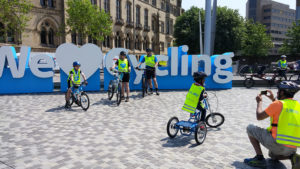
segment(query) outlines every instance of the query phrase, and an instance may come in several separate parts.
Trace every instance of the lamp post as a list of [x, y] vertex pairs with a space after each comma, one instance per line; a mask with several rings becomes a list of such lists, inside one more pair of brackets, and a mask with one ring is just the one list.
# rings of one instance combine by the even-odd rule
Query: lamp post
[[211, 25], [212, 23], [211, 30], [211, 54], [214, 54], [214, 47], [215, 39], [216, 27], [216, 23], [217, 7], [217, 0], [214, 0], [213, 5], [213, 12], [212, 17], [212, 21]]
[[200, 53], [202, 56], [203, 52], [203, 47], [202, 32], [202, 26], [201, 15], [201, 11], [199, 8], [199, 29], [200, 39], [199, 37], [200, 43]]
[[211, 55], [211, 50], [210, 52], [211, 48], [211, 0], [206, 0], [205, 17], [205, 27], [204, 48], [204, 54], [209, 55]]

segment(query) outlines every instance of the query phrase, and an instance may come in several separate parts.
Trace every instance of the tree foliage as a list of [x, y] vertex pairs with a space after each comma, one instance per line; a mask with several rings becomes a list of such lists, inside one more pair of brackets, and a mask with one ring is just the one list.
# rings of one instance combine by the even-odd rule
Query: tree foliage
[[245, 22], [245, 28], [243, 32], [244, 32], [242, 38], [242, 54], [246, 56], [267, 56], [269, 51], [269, 49], [273, 47], [273, 43], [272, 43], [270, 35], [269, 36], [266, 32], [266, 29], [264, 25], [257, 23], [255, 23], [251, 20], [249, 20]]
[[110, 18], [110, 15], [106, 13], [102, 10], [100, 10], [98, 6], [91, 4], [90, 0], [68, 0], [67, 3], [68, 7], [67, 12], [68, 16], [67, 21], [67, 25], [73, 33], [77, 33], [83, 37], [84, 38], [88, 36], [89, 36], [94, 39], [97, 40], [103, 41], [105, 36], [107, 36], [111, 34], [111, 30], [112, 22]]
[[[218, 7], [217, 12], [216, 29], [215, 44], [215, 48], [214, 53], [222, 53], [226, 52], [231, 51], [235, 52], [241, 49], [241, 39], [243, 23], [243, 19], [239, 14], [237, 10], [229, 9], [226, 7]], [[189, 53], [199, 53], [200, 49], [199, 40], [199, 10], [201, 10], [202, 33], [204, 33], [205, 14], [205, 11], [196, 7], [192, 7], [192, 8], [188, 10], [176, 19], [174, 35], [176, 39], [176, 45], [189, 45]], [[204, 34], [203, 35], [204, 40]]]
[[285, 54], [295, 54], [300, 53], [300, 25], [298, 25], [298, 26], [294, 23], [292, 28], [288, 30], [287, 34], [285, 35], [289, 38], [285, 40], [283, 45], [280, 49], [280, 53]]
[[5, 43], [6, 41], [7, 43], [7, 34], [9, 33], [18, 35], [16, 37], [15, 41], [18, 45], [21, 41], [21, 35], [23, 31], [24, 31], [28, 21], [30, 20], [30, 18], [27, 14], [31, 11], [32, 5], [29, 0], [0, 0], [0, 23], [3, 23], [0, 27], [0, 35], [3, 35]]

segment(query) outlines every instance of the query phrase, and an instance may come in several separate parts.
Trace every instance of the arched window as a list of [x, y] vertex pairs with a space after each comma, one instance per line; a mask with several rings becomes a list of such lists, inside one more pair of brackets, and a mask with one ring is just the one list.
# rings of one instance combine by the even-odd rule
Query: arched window
[[115, 47], [121, 47], [121, 39], [120, 34], [121, 33], [117, 32], [115, 38]]
[[41, 44], [47, 44], [47, 33], [45, 27], [42, 27], [40, 35], [41, 39]]
[[121, 19], [121, 0], [116, 0], [116, 17], [117, 19]]
[[52, 28], [50, 28], [48, 32], [48, 37], [49, 45], [54, 45], [54, 32]]
[[125, 41], [126, 45], [126, 49], [131, 49], [131, 39], [129, 34], [127, 34], [126, 39], [126, 43]]

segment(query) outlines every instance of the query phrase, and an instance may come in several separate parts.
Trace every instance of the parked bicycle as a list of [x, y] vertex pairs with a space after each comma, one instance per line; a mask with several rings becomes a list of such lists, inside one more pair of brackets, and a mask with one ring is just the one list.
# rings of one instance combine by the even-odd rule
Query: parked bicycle
[[90, 105], [90, 103], [88, 95], [83, 91], [83, 87], [87, 86], [83, 83], [82, 83], [79, 85], [73, 84], [72, 89], [71, 95], [69, 103], [71, 107], [73, 103], [74, 103], [81, 107], [84, 111], [87, 111]]
[[116, 102], [118, 106], [119, 106], [122, 100], [122, 94], [121, 90], [122, 86], [121, 87], [122, 83], [121, 84], [122, 80], [123, 74], [122, 72], [117, 72], [119, 71], [115, 69], [111, 71], [113, 71], [113, 73], [114, 79], [109, 82], [108, 93], [108, 99], [111, 100], [112, 100], [112, 99], [115, 93], [116, 95]]
[[[143, 75], [142, 76], [142, 97], [145, 97], [148, 93], [148, 82], [146, 78], [146, 72], [145, 74], [146, 71], [145, 70], [147, 69], [143, 68], [136, 68], [136, 70], [143, 71], [144, 71]], [[151, 70], [153, 69], [148, 69]]]

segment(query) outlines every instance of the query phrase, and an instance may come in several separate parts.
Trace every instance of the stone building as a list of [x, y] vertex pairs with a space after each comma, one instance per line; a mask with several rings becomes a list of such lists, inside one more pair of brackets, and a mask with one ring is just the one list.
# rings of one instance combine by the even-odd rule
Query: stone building
[[[105, 38], [103, 42], [93, 40], [89, 38], [83, 39], [75, 34], [69, 34], [63, 35], [57, 33], [63, 23], [65, 23], [67, 15], [66, 12], [66, 0], [30, 0], [34, 6], [30, 14], [31, 18], [24, 33], [22, 35], [22, 45], [26, 45], [31, 46], [33, 51], [41, 51], [54, 52], [59, 45], [66, 42], [82, 45], [88, 42], [96, 44], [101, 47], [103, 52], [105, 53], [112, 48], [121, 47], [130, 49], [130, 53], [140, 54], [145, 53], [145, 48], [152, 48], [156, 54], [167, 54], [167, 48], [173, 45], [174, 38], [173, 35], [173, 28], [175, 23], [176, 17], [182, 13], [181, 0], [91, 0], [91, 3], [100, 7], [100, 9], [104, 10], [109, 13], [113, 22], [111, 35]], [[14, 37], [11, 33], [8, 37], [8, 43], [14, 43]], [[0, 33], [0, 46], [2, 41]]]

